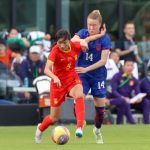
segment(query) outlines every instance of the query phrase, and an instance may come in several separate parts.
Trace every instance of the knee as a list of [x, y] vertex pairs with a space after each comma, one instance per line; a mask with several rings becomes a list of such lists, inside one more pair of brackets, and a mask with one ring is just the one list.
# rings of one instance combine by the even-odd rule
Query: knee
[[56, 116], [50, 116], [53, 123], [57, 122], [58, 121], [58, 117]]
[[76, 93], [74, 98], [76, 99], [80, 98], [84, 98], [84, 94], [82, 93]]

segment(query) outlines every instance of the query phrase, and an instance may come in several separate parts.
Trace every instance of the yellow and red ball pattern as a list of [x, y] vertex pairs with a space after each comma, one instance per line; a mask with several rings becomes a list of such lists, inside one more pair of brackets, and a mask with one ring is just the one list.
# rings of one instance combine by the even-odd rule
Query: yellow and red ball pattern
[[58, 126], [53, 129], [51, 138], [53, 142], [59, 145], [61, 145], [66, 144], [69, 140], [70, 136], [70, 132], [69, 131], [66, 127], [62, 126]]

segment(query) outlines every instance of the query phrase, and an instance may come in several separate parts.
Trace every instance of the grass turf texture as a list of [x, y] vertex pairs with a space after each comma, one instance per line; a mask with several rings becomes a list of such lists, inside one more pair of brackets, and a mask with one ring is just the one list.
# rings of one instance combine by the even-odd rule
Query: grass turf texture
[[4, 127], [0, 127], [0, 149], [3, 150], [149, 150], [150, 148], [150, 125], [112, 125], [108, 126], [104, 125], [102, 129], [103, 139], [104, 139], [104, 143], [103, 145], [95, 143], [95, 138], [92, 132], [93, 126], [91, 125], [87, 125], [84, 130], [84, 137], [81, 139], [76, 139], [75, 136], [75, 125], [66, 125], [66, 127], [70, 130], [71, 134], [71, 136], [69, 142], [65, 145], [58, 145], [54, 144], [50, 138], [52, 129], [54, 126], [50, 127], [43, 135], [42, 142], [41, 144], [35, 144], [34, 141], [34, 136], [36, 127], [34, 126], [26, 126]]

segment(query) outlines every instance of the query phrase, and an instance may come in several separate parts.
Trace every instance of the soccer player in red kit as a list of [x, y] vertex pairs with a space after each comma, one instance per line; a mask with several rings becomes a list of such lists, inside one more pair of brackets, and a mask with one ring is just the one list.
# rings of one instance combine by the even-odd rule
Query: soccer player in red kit
[[[42, 132], [57, 121], [59, 117], [62, 102], [65, 100], [65, 96], [68, 95], [72, 97], [75, 101], [76, 103], [75, 108], [76, 118], [77, 122], [76, 137], [82, 137], [83, 135], [83, 130], [82, 132], [84, 121], [85, 108], [84, 103], [84, 97], [82, 85], [78, 75], [75, 70], [76, 60], [78, 55], [82, 48], [82, 50], [84, 50], [88, 49], [88, 44], [87, 46], [88, 39], [84, 40], [82, 40], [79, 42], [71, 42], [70, 39], [70, 34], [68, 31], [61, 29], [56, 34], [56, 45], [54, 45], [48, 57], [48, 59], [45, 68], [45, 74], [52, 78], [51, 82], [50, 97], [50, 106], [51, 104], [50, 114], [43, 119], [42, 123], [38, 124], [35, 136], [35, 142], [40, 144], [41, 140]], [[98, 37], [102, 35], [100, 34], [99, 33]]]
[[57, 44], [53, 47], [50, 54], [49, 54], [47, 62], [45, 68], [45, 74], [52, 78], [51, 84], [50, 97], [50, 103], [51, 107], [50, 111], [50, 115], [46, 116], [43, 120], [41, 124], [38, 124], [38, 125], [35, 137], [35, 142], [40, 144], [42, 132], [46, 129], [51, 125], [55, 123], [58, 119], [60, 114], [60, 110], [62, 102], [64, 101], [67, 94], [75, 99], [76, 103], [76, 107], [75, 109], [76, 113], [77, 125], [76, 136], [78, 137], [82, 137], [82, 131], [84, 120], [85, 107], [84, 106], [84, 97], [83, 92], [82, 85], [77, 73], [75, 71], [75, 67], [77, 56], [80, 51], [80, 49], [84, 47], [85, 48], [87, 49], [87, 43], [83, 41], [79, 43], [74, 43], [70, 42], [70, 33], [67, 31], [62, 29], [57, 32], [56, 37]]

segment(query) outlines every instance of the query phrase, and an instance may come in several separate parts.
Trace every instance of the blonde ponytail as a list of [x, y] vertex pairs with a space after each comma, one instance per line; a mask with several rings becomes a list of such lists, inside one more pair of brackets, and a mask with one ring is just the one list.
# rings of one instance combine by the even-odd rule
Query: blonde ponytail
[[96, 20], [98, 20], [101, 25], [102, 22], [102, 18], [101, 14], [99, 10], [93, 10], [88, 16], [88, 18]]

